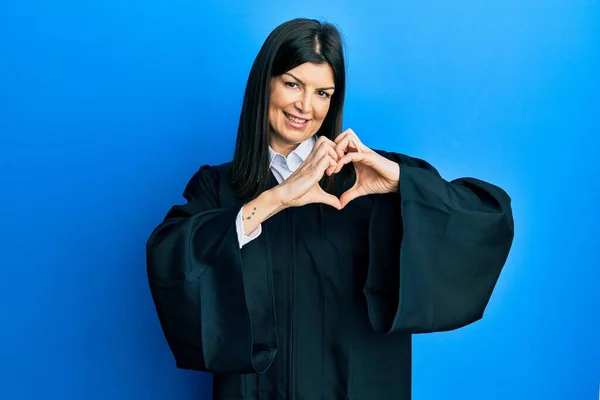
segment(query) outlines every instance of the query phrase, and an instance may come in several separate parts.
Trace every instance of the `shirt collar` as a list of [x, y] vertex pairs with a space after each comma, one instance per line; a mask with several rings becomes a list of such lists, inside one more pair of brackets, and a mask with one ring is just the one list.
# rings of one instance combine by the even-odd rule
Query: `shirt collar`
[[[315, 137], [311, 135], [311, 137], [307, 139], [298, 145], [294, 151], [292, 151], [288, 157], [292, 155], [292, 154], [296, 154], [303, 162], [308, 156], [312, 150], [316, 141]], [[269, 154], [270, 160], [269, 167], [271, 167], [275, 159], [278, 155], [284, 158], [286, 157], [279, 153], [278, 153], [269, 146]]]

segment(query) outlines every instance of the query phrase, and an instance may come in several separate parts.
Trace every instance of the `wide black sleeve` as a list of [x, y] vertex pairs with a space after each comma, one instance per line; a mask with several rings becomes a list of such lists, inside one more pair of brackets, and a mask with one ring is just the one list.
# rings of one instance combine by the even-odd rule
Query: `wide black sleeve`
[[218, 176], [211, 167], [203, 166], [188, 183], [184, 192], [186, 204], [172, 207], [161, 224], [153, 230], [146, 244], [147, 270], [150, 289], [163, 332], [179, 368], [222, 373], [252, 373], [266, 371], [275, 357], [277, 347], [274, 300], [268, 237], [265, 233], [240, 249], [234, 221], [240, 208], [220, 208], [217, 200]]
[[502, 188], [475, 178], [461, 178], [449, 182], [443, 179], [435, 168], [426, 161], [401, 154], [376, 151], [381, 155], [400, 164], [399, 189], [397, 193], [375, 195], [369, 230], [369, 263], [366, 283], [364, 289], [367, 301], [370, 322], [375, 330], [381, 333], [421, 333], [452, 330], [469, 324], [481, 318], [510, 251], [514, 235], [514, 225], [510, 197]]

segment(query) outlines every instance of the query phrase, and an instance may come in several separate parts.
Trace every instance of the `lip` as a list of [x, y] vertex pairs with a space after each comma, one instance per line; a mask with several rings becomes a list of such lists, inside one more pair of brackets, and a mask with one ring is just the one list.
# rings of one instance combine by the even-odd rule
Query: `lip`
[[310, 121], [310, 118], [302, 117], [296, 115], [288, 112], [284, 112], [284, 113], [289, 115], [298, 119], [306, 120], [307, 122]]
[[308, 125], [309, 120], [304, 120], [306, 121], [302, 123], [298, 123], [291, 120], [290, 119], [288, 116], [285, 116], [284, 121], [285, 119], [285, 124], [293, 129], [295, 129], [304, 130]]

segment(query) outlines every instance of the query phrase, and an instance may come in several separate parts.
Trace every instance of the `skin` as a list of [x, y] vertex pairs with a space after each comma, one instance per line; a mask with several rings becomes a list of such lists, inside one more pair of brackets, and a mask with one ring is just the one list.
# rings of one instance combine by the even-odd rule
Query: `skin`
[[[398, 164], [381, 156], [363, 144], [354, 131], [347, 129], [333, 141], [324, 137], [319, 138], [310, 154], [300, 167], [283, 182], [274, 188], [264, 192], [243, 207], [244, 229], [245, 234], [252, 232], [263, 222], [272, 216], [288, 207], [297, 207], [312, 203], [323, 203], [340, 210], [355, 198], [366, 195], [392, 192], [398, 190], [400, 169]], [[334, 93], [334, 74], [330, 65], [324, 64], [305, 63], [271, 80], [270, 90], [269, 121], [271, 126], [270, 145], [276, 151], [287, 156], [301, 143], [316, 133], [321, 126], [330, 108], [331, 97]], [[338, 198], [323, 191], [318, 183], [324, 174], [331, 175], [340, 171], [342, 167], [350, 162], [354, 163], [357, 178], [355, 185]], [[287, 114], [307, 120], [299, 126], [287, 122]]]
[[[271, 126], [270, 145], [273, 149], [287, 157], [300, 143], [313, 136], [320, 128], [330, 108], [331, 97], [334, 93], [334, 73], [329, 64], [304, 63], [280, 76], [272, 78], [269, 109], [269, 121]], [[309, 121], [303, 127], [295, 127], [290, 125], [286, 113]]]

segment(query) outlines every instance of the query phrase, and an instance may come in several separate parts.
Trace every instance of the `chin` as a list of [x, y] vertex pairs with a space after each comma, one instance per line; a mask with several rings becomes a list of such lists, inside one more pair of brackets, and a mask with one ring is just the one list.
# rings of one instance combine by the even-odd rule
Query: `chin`
[[287, 134], [284, 136], [284, 140], [291, 143], [298, 144], [302, 143], [310, 137], [312, 136], [312, 134], [307, 132], [308, 133], [301, 133]]
[[310, 127], [301, 130], [299, 129], [291, 129], [285, 125], [285, 121], [283, 127], [282, 125], [281, 129], [276, 130], [277, 135], [281, 137], [284, 141], [292, 143], [300, 143], [304, 141], [310, 137], [314, 134], [310, 128]]

